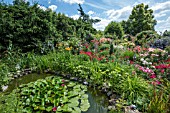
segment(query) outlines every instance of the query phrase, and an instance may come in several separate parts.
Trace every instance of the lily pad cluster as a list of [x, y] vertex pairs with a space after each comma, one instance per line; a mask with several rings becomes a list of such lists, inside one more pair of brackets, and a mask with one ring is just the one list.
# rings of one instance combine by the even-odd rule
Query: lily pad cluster
[[50, 113], [52, 112], [61, 113], [65, 112], [70, 113], [79, 113], [87, 111], [90, 106], [88, 99], [88, 95], [86, 94], [87, 88], [86, 86], [80, 84], [74, 83], [70, 81], [61, 79], [61, 78], [54, 76], [50, 76], [52, 77], [47, 77], [44, 79], [40, 79], [35, 82], [27, 83], [29, 84], [20, 85], [18, 89], [17, 88], [17, 93], [19, 97], [19, 105], [23, 108], [23, 112], [30, 113], [34, 113], [32, 112], [39, 113]]

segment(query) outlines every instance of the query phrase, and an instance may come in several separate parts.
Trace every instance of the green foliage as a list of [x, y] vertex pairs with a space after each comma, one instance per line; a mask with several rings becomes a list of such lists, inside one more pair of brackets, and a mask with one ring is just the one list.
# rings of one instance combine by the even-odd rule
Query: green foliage
[[4, 94], [0, 94], [0, 98], [1, 96], [0, 101], [0, 109], [1, 113], [22, 113], [22, 106], [21, 108], [18, 104], [18, 100], [16, 92], [13, 91], [13, 92], [8, 95]]
[[170, 46], [166, 46], [165, 50], [167, 51], [170, 56]]
[[101, 44], [99, 47], [100, 51], [101, 50], [109, 49], [110, 47], [110, 45], [108, 44]]
[[151, 8], [150, 10], [148, 5], [144, 5], [143, 3], [140, 4], [136, 5], [133, 9], [130, 16], [129, 15], [129, 19], [127, 21], [123, 21], [122, 24], [124, 28], [125, 32], [125, 33], [130, 34], [134, 36], [138, 33], [143, 32], [141, 31], [154, 30], [154, 26], [156, 25], [156, 20], [155, 20], [153, 15], [153, 11]]
[[127, 50], [123, 52], [122, 53], [122, 57], [126, 58], [127, 56], [127, 59], [132, 60], [133, 60], [133, 57], [135, 53], [132, 51]]
[[149, 88], [149, 84], [143, 79], [139, 77], [138, 78], [135, 74], [135, 76], [128, 76], [127, 78], [123, 79], [122, 80], [121, 85], [120, 83], [120, 88], [123, 95], [123, 98], [128, 99], [126, 100], [130, 103], [128, 104], [135, 104], [139, 106], [139, 107], [143, 107], [144, 103], [145, 105], [146, 99], [146, 98], [149, 94], [149, 92], [151, 88]]
[[154, 113], [152, 112], [157, 113], [169, 113], [170, 111], [169, 107], [170, 105], [170, 95], [167, 93], [170, 93], [170, 91], [168, 91], [170, 87], [170, 82], [168, 81], [164, 88], [159, 90], [158, 92], [156, 89], [157, 88], [154, 88], [153, 93], [150, 97], [150, 101], [151, 100], [149, 104], [149, 106], [147, 112], [150, 113]]
[[123, 28], [120, 23], [116, 22], [113, 22], [112, 20], [112, 22], [108, 24], [105, 28], [104, 33], [105, 35], [109, 34], [114, 36], [115, 35], [119, 37], [117, 38], [122, 38], [122, 37], [124, 34]]

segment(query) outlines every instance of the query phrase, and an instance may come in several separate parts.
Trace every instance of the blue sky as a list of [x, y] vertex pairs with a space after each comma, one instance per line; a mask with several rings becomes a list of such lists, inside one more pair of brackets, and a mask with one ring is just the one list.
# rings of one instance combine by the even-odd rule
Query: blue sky
[[[82, 6], [85, 12], [89, 14], [92, 18], [96, 18], [101, 19], [101, 22], [94, 24], [94, 27], [99, 30], [104, 30], [105, 26], [107, 26], [109, 22], [114, 21], [118, 21], [127, 20], [134, 6], [140, 3], [144, 3], [149, 5], [149, 8], [153, 9], [155, 18], [157, 20], [157, 24], [155, 27], [156, 31], [159, 31], [170, 30], [170, 0], [25, 0], [31, 2], [35, 1], [33, 2], [38, 2], [40, 8], [44, 9], [45, 10], [46, 8], [50, 8], [54, 11], [58, 13], [59, 12], [66, 14], [66, 15], [75, 19], [77, 19], [79, 16], [78, 10], [77, 12], [78, 7], [77, 3], [80, 3]], [[13, 0], [4, 0], [5, 3], [9, 3], [11, 4]]]

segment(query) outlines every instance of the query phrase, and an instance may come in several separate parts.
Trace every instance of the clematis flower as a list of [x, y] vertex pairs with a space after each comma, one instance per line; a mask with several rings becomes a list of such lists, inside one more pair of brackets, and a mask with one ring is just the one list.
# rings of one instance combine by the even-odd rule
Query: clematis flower
[[57, 107], [56, 106], [52, 108], [52, 111], [57, 111]]

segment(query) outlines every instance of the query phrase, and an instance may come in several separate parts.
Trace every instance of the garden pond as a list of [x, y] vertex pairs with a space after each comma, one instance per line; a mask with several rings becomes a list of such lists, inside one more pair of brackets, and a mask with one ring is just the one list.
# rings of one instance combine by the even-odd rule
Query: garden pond
[[[81, 87], [85, 86], [78, 83], [75, 81], [71, 81], [61, 78], [63, 77], [58, 76], [59, 80], [58, 78], [57, 81], [60, 80], [64, 80], [65, 82], [65, 84], [60, 83], [62, 84], [59, 86], [63, 86], [66, 87], [63, 85], [69, 86], [67, 87], [75, 85], [74, 83], [78, 84], [71, 90], [73, 91], [68, 91], [68, 95], [70, 92], [76, 92], [75, 89], [76, 86], [76, 90], [78, 90], [77, 88], [78, 86], [82, 88], [85, 92], [84, 92], [87, 96], [89, 105], [88, 103], [84, 104], [86, 110], [82, 111], [81, 109], [81, 113], [107, 113], [108, 111], [107, 106], [108, 108], [109, 102], [108, 104], [108, 99], [106, 95], [100, 92], [96, 89], [95, 88], [87, 87], [87, 90], [85, 90]], [[12, 91], [18, 87], [22, 88], [25, 90], [20, 91], [20, 93], [24, 93], [29, 90], [27, 89], [24, 89], [27, 84], [32, 85], [33, 83], [33, 88], [36, 83], [38, 82], [37, 81], [43, 80], [41, 82], [45, 83], [44, 80], [49, 80], [53, 80], [52, 77], [56, 77], [58, 75], [46, 74], [37, 74], [33, 73], [35, 74], [29, 74], [15, 79], [8, 85], [8, 89], [4, 92], [2, 93], [7, 94], [8, 94], [12, 92]], [[25, 100], [27, 105], [31, 103], [27, 102], [31, 100]], [[25, 94], [23, 94], [22, 97], [22, 98], [26, 98]], [[49, 109], [55, 110], [55, 108], [49, 107]], [[73, 99], [72, 99], [74, 101], [75, 96], [73, 94]], [[82, 93], [82, 97], [83, 96], [87, 97], [86, 96]], [[41, 87], [44, 87], [40, 85], [40, 91], [41, 89]], [[71, 99], [70, 99], [68, 98], [67, 100], [71, 101]], [[81, 105], [80, 103], [78, 107], [81, 107]], [[80, 111], [80, 110], [77, 110], [77, 113]], [[79, 90], [79, 92], [82, 92], [82, 91]], [[58, 104], [55, 106], [59, 106]], [[33, 91], [30, 93], [32, 94]], [[26, 97], [29, 97], [29, 93], [28, 96]], [[71, 103], [74, 104], [75, 102]], [[49, 81], [51, 82], [53, 81]], [[29, 85], [28, 87], [30, 87]], [[34, 89], [30, 89], [32, 90]], [[41, 93], [43, 92], [39, 92]], [[62, 106], [61, 104], [60, 106]], [[42, 109], [44, 109], [43, 107]], [[64, 95], [64, 92], [63, 93]], [[82, 100], [81, 101], [82, 103]], [[42, 103], [41, 104], [42, 106]]]

